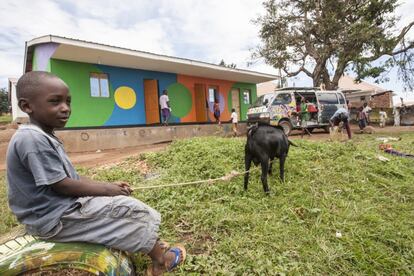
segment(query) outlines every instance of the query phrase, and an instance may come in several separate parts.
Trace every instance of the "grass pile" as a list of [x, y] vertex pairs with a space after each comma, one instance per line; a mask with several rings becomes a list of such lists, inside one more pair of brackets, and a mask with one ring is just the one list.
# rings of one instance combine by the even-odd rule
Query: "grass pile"
[[[273, 176], [269, 177], [270, 196], [264, 195], [258, 169], [251, 174], [249, 191], [243, 192], [243, 177], [237, 177], [229, 181], [195, 186], [141, 190], [135, 191], [134, 196], [158, 210], [163, 216], [161, 237], [169, 241], [185, 243], [189, 253], [187, 262], [176, 274], [214, 274], [237, 275], [290, 273], [301, 274], [408, 274], [414, 273], [414, 160], [386, 155], [378, 150], [378, 143], [373, 136], [357, 136], [351, 143], [319, 142], [296, 140], [297, 148], [291, 147], [285, 170], [286, 181], [283, 185], [278, 180], [278, 162], [273, 167]], [[176, 141], [167, 150], [131, 158], [119, 165], [111, 168], [81, 169], [81, 173], [102, 180], [123, 180], [138, 186], [183, 182], [221, 177], [233, 170], [244, 171], [244, 139], [230, 139], [209, 137]], [[404, 134], [401, 141], [392, 143], [396, 149], [407, 152], [414, 151], [414, 134]], [[390, 162], [379, 161], [378, 155], [386, 156]], [[144, 269], [142, 261], [138, 260], [138, 270]], [[6, 216], [6, 225], [13, 223]], [[145, 166], [145, 173], [140, 169]]]

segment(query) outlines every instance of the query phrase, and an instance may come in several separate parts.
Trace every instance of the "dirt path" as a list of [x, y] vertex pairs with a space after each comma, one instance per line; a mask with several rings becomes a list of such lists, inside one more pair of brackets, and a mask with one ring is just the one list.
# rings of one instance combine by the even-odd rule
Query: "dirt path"
[[[147, 152], [153, 152], [160, 151], [166, 148], [170, 143], [163, 143], [161, 144], [142, 146], [130, 147], [121, 149], [117, 149], [105, 150], [94, 152], [70, 153], [68, 154], [70, 159], [74, 165], [79, 165], [90, 168], [91, 167], [101, 166], [106, 164], [110, 164], [119, 162], [129, 157], [141, 154]], [[5, 171], [5, 159], [7, 144], [6, 146], [0, 145], [0, 171]]]
[[[160, 151], [166, 148], [170, 143], [160, 144], [143, 146], [131, 147], [121, 149], [101, 150], [103, 151], [93, 152], [71, 153], [68, 155], [75, 165], [80, 165], [86, 167], [93, 167], [108, 164], [116, 163], [134, 155], [138, 155], [145, 152], [149, 152]], [[5, 171], [5, 160], [8, 142], [15, 131], [7, 128], [6, 130], [0, 130], [0, 171]], [[397, 127], [375, 128], [376, 133], [382, 133], [385, 135], [395, 135], [402, 132], [414, 132], [414, 126], [407, 127]], [[312, 136], [305, 135], [302, 139], [322, 141], [329, 139], [329, 135], [321, 130], [315, 130]], [[301, 139], [300, 131], [295, 130], [290, 137], [292, 139]], [[353, 132], [359, 129], [354, 124], [351, 128]]]

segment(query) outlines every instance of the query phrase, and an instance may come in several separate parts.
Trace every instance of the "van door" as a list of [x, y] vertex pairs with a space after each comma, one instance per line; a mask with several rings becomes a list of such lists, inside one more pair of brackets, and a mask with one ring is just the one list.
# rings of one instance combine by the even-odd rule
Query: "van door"
[[290, 105], [292, 102], [292, 98], [291, 93], [287, 92], [283, 92], [281, 93], [277, 93], [273, 101], [270, 106], [269, 110], [271, 121], [276, 121], [276, 122], [283, 118], [289, 118], [291, 113], [291, 110]]
[[324, 125], [325, 125], [329, 124], [329, 120], [340, 106], [341, 106], [339, 102], [338, 96], [336, 92], [321, 92], [317, 93], [318, 104], [319, 114], [319, 124]]

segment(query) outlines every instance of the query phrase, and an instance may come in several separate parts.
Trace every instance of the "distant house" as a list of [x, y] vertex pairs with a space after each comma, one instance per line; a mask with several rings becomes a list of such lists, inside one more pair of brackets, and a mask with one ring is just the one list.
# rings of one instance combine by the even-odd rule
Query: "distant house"
[[[65, 127], [111, 127], [156, 125], [160, 123], [159, 97], [164, 89], [168, 89], [172, 115], [171, 122], [176, 124], [191, 123], [206, 123], [214, 121], [213, 110], [213, 104], [216, 99], [219, 103], [222, 120], [229, 120], [232, 108], [236, 109], [241, 119], [246, 118], [247, 109], [256, 96], [256, 84], [276, 79], [278, 76], [251, 71], [225, 67], [203, 62], [133, 50], [90, 42], [49, 35], [36, 38], [26, 43], [24, 66], [24, 72], [37, 70], [42, 71], [48, 71], [59, 76], [68, 84], [72, 95], [72, 116]], [[13, 113], [13, 119], [20, 117], [19, 113]]]
[[338, 85], [339, 89], [341, 89], [348, 101], [349, 100], [353, 107], [357, 107], [361, 106], [365, 103], [370, 103], [370, 106], [374, 108], [393, 108], [393, 91], [384, 89], [378, 86], [369, 83], [364, 81], [358, 82], [360, 83], [355, 83], [355, 79], [347, 75], [345, 75], [340, 78]]
[[257, 84], [257, 96], [259, 96], [268, 93], [273, 92], [277, 89], [279, 88], [279, 83], [274, 81], [267, 81], [269, 82], [265, 82]]
[[16, 96], [16, 86], [18, 79], [16, 78], [8, 78], [8, 96], [9, 102], [11, 106], [11, 114], [13, 119], [18, 122], [27, 121], [28, 115], [19, 109], [18, 104]]

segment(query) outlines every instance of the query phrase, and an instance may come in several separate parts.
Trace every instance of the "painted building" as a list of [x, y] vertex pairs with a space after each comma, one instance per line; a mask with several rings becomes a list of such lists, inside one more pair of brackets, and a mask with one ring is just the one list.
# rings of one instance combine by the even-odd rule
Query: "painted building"
[[222, 121], [230, 120], [231, 109], [235, 107], [241, 121], [245, 121], [247, 109], [256, 97], [256, 83], [273, 80], [277, 76], [245, 70], [235, 69], [197, 61], [155, 54], [49, 35], [33, 39], [26, 43], [25, 61], [24, 68], [25, 72], [34, 70], [47, 71], [57, 75], [67, 83], [70, 89], [72, 97], [72, 116], [65, 127], [95, 127], [155, 125], [160, 123], [159, 95], [167, 88], [172, 112], [170, 123], [206, 123], [214, 121], [213, 112], [213, 106], [214, 100], [219, 100]]

